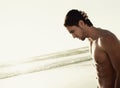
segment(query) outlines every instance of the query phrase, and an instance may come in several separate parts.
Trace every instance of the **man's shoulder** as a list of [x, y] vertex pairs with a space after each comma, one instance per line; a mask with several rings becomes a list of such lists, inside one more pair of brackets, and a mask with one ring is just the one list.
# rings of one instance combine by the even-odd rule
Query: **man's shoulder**
[[109, 31], [105, 30], [103, 31], [104, 33], [103, 34], [99, 39], [100, 42], [102, 47], [108, 47], [109, 48], [115, 45], [119, 45], [118, 44], [120, 45], [120, 44], [119, 40], [114, 33], [113, 33]]
[[106, 42], [114, 40], [118, 40], [115, 34], [110, 31], [106, 30], [102, 30], [102, 33], [100, 37], [101, 42]]

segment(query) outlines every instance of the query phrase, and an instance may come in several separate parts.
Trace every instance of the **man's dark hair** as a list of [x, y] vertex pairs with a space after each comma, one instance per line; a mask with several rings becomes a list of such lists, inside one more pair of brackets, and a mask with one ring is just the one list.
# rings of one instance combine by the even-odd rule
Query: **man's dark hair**
[[69, 11], [66, 16], [64, 25], [65, 27], [68, 26], [78, 26], [78, 22], [81, 20], [86, 24], [89, 26], [93, 26], [93, 25], [89, 19], [87, 18], [86, 20], [86, 15], [85, 17], [82, 13], [82, 11], [79, 11], [75, 9], [73, 9]]

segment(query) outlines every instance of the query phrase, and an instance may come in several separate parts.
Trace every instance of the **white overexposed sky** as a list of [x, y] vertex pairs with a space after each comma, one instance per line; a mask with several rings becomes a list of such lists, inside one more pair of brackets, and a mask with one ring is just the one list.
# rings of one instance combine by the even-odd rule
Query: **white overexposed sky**
[[64, 18], [67, 12], [71, 9], [77, 9], [85, 11], [88, 15], [91, 21], [93, 22], [94, 26], [99, 27], [110, 30], [114, 33], [119, 37], [120, 31], [119, 23], [120, 17], [120, 9], [119, 11], [120, 5], [120, 1], [118, 0], [68, 0], [0, 0], [0, 61], [3, 61], [15, 59], [22, 59], [31, 57], [36, 56], [41, 56], [39, 55], [70, 49], [77, 48], [88, 45], [87, 41], [82, 42], [82, 41], [75, 39], [72, 38], [72, 37], [67, 31], [63, 25], [64, 23]]

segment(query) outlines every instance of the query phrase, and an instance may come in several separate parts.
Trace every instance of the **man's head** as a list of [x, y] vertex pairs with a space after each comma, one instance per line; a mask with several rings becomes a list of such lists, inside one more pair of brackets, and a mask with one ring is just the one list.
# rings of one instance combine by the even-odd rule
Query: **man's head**
[[86, 24], [89, 26], [93, 26], [93, 25], [89, 19], [88, 20], [87, 15], [84, 15], [86, 14], [82, 11], [76, 10], [77, 9], [73, 9], [69, 11], [66, 16], [64, 25], [65, 27], [68, 26], [78, 26], [79, 21], [81, 20]]
[[94, 25], [90, 22], [90, 21], [87, 16], [87, 14], [82, 11], [79, 11], [74, 9], [72, 10], [71, 10], [68, 12], [66, 16], [64, 25], [67, 29], [72, 35], [74, 38], [78, 38], [82, 40], [84, 40], [86, 37], [85, 31], [86, 27], [90, 27]]

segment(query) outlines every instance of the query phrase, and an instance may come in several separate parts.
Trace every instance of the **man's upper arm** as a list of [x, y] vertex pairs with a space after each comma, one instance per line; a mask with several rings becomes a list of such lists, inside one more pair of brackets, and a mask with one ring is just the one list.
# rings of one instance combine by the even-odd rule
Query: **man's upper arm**
[[106, 52], [107, 53], [110, 60], [115, 70], [120, 72], [120, 43], [118, 39], [117, 40], [116, 36], [112, 35], [110, 36], [105, 37], [107, 38], [103, 38], [102, 37], [101, 42], [103, 48]]

